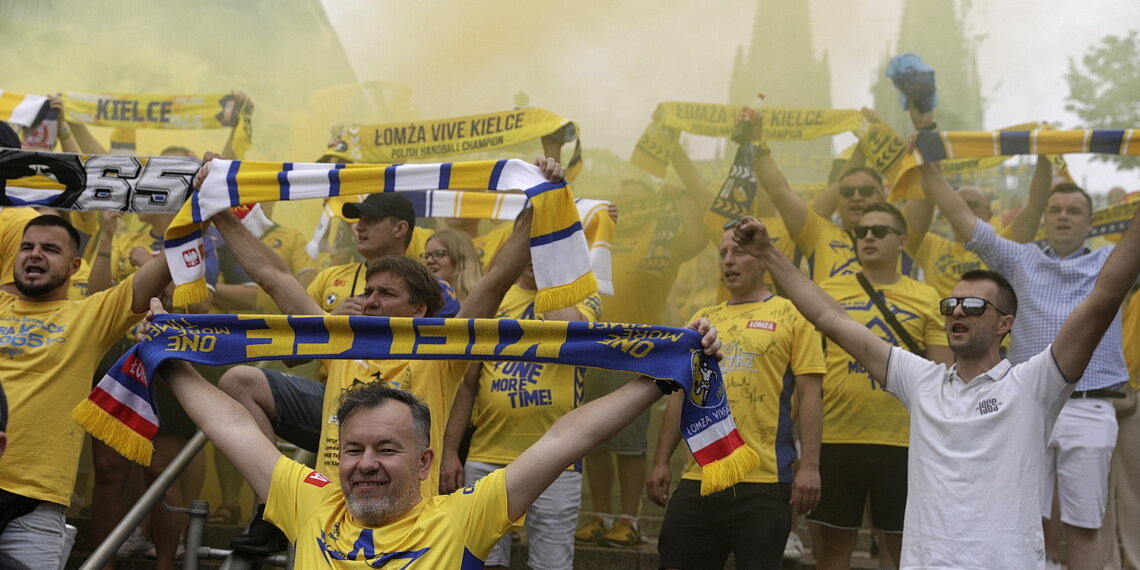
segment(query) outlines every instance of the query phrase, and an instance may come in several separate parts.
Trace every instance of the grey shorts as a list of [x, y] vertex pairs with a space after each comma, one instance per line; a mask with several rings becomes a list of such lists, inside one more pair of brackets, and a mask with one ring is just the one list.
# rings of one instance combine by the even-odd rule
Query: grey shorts
[[324, 385], [314, 380], [269, 369], [261, 369], [266, 378], [273, 400], [276, 413], [276, 421], [273, 427], [277, 436], [307, 451], [315, 453], [319, 446], [324, 389]]
[[[647, 434], [650, 417], [650, 412], [648, 408], [641, 413], [629, 424], [623, 428], [609, 440], [600, 445], [592, 451], [607, 451], [622, 455], [645, 455], [647, 451]], [[587, 374], [584, 390], [584, 399], [588, 402], [601, 397], [616, 390], [628, 382], [636, 374], [629, 372], [589, 368]]]

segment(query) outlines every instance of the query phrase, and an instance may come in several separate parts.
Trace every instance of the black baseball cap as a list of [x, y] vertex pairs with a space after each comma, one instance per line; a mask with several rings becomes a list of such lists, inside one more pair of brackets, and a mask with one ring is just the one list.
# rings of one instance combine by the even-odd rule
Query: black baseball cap
[[415, 210], [411, 201], [405, 196], [397, 192], [383, 192], [369, 195], [364, 201], [359, 203], [351, 202], [344, 204], [342, 208], [342, 213], [345, 218], [352, 219], [357, 219], [364, 215], [375, 217], [393, 216], [407, 222], [411, 228], [415, 228]]

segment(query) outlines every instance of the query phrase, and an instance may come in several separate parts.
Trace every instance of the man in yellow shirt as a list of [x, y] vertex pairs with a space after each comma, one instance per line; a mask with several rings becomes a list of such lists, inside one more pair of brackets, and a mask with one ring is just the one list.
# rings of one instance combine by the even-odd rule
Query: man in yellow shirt
[[[446, 418], [467, 363], [456, 361], [336, 361], [328, 361], [329, 379], [323, 387], [314, 381], [294, 382], [293, 377], [271, 370], [245, 366], [232, 368], [218, 385], [251, 412], [268, 441], [274, 441], [275, 434], [296, 443], [303, 439], [318, 456], [318, 468], [331, 476], [337, 467], [339, 449], [335, 419], [336, 402], [341, 392], [359, 382], [380, 381], [409, 390], [425, 400], [439, 418]], [[413, 317], [432, 316], [443, 304], [438, 283], [421, 264], [401, 256], [368, 257], [372, 259], [360, 275], [359, 293], [350, 298], [354, 315]], [[232, 213], [222, 212], [213, 221], [244, 270], [267, 292], [286, 315], [326, 314], [323, 305], [301, 286], [280, 257], [244, 228]], [[503, 248], [503, 263], [494, 265], [471, 293], [457, 317], [492, 317], [503, 295], [523, 269], [528, 258], [529, 222], [520, 222]], [[384, 251], [379, 244], [406, 237], [407, 216], [390, 216], [383, 220], [369, 220], [368, 228], [357, 230], [362, 252]], [[248, 533], [236, 538], [231, 547], [252, 554], [266, 554], [286, 547], [276, 530], [262, 521], [260, 506]], [[539, 164], [553, 183], [561, 180], [565, 170], [556, 161], [541, 159]], [[366, 208], [382, 203], [373, 198], [395, 194], [385, 193], [359, 203], [357, 213], [375, 217], [380, 212]], [[227, 388], [227, 383], [252, 377], [256, 390], [239, 391]], [[428, 497], [438, 491], [438, 465], [423, 488]], [[442, 442], [445, 421], [436, 422], [432, 442]]]
[[[740, 568], [780, 568], [794, 512], [805, 513], [815, 508], [820, 496], [819, 459], [821, 425], [821, 380], [826, 369], [820, 336], [787, 299], [774, 295], [765, 285], [763, 264], [733, 243], [731, 230], [722, 234], [719, 252], [722, 278], [730, 294], [726, 302], [699, 310], [693, 318], [706, 318], [720, 329], [725, 357], [721, 365], [728, 401], [744, 441], [759, 454], [761, 464], [734, 487], [702, 498], [699, 492], [701, 472], [691, 456], [679, 486], [667, 502], [671, 478], [669, 460], [680, 439], [682, 393], [670, 397], [658, 438], [653, 468], [647, 484], [648, 498], [667, 508], [658, 546], [662, 568], [722, 567], [731, 550]], [[792, 437], [794, 396], [798, 401], [798, 421], [803, 454], [794, 473], [792, 468], [798, 454]]]
[[[841, 564], [849, 561], [863, 517], [865, 503], [870, 499], [873, 527], [883, 532], [884, 545], [896, 561], [900, 555], [906, 494], [908, 414], [901, 403], [885, 391], [852, 356], [835, 344], [827, 345], [827, 371], [823, 383], [823, 431], [820, 468], [823, 489], [819, 506], [807, 518], [820, 529], [821, 543], [816, 552], [822, 565]], [[900, 211], [881, 200], [865, 207], [854, 229], [855, 245], [861, 271], [827, 279], [819, 286], [837, 301], [847, 314], [890, 344], [921, 351], [934, 362], [953, 362], [937, 309], [939, 297], [933, 288], [898, 273], [899, 259], [906, 245], [906, 223]], [[867, 293], [867, 288], [872, 289], [881, 306]]]
[[45, 214], [26, 223], [15, 262], [14, 277], [17, 294], [0, 292], [0, 332], [0, 378], [9, 399], [11, 417], [7, 431], [11, 444], [0, 467], [0, 492], [9, 508], [4, 512], [3, 531], [0, 535], [0, 567], [6, 559], [45, 568], [61, 567], [64, 555], [64, 515], [74, 487], [83, 433], [69, 416], [70, 410], [86, 397], [98, 360], [139, 318], [151, 297], [158, 295], [171, 280], [163, 255], [141, 266], [131, 279], [79, 301], [68, 300], [69, 279], [80, 267], [78, 232], [63, 218]]

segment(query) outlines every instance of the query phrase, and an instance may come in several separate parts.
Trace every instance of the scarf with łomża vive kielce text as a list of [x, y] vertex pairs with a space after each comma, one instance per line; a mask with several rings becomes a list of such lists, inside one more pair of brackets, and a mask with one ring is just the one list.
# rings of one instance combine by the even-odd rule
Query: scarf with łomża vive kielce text
[[[651, 123], [647, 126], [636, 145], [630, 162], [659, 177], [663, 177], [682, 132], [709, 137], [730, 138], [739, 119], [740, 106], [705, 103], [679, 102], [665, 102], [658, 105], [653, 114]], [[791, 141], [810, 140], [856, 130], [863, 124], [863, 114], [856, 110], [764, 107], [760, 112], [764, 126], [762, 138], [766, 141]]]
[[130, 459], [148, 465], [158, 424], [152, 379], [159, 363], [170, 358], [211, 365], [297, 358], [380, 359], [449, 359], [540, 362], [623, 370], [677, 383], [685, 394], [680, 431], [703, 470], [702, 493], [710, 493], [732, 486], [759, 464], [759, 456], [743, 442], [732, 417], [717, 360], [702, 353], [698, 332], [661, 326], [596, 322], [531, 321], [508, 319], [461, 319], [322, 316], [176, 315], [156, 316], [148, 339], [136, 345], [114, 365], [89, 396], [73, 411], [73, 417], [87, 430]]

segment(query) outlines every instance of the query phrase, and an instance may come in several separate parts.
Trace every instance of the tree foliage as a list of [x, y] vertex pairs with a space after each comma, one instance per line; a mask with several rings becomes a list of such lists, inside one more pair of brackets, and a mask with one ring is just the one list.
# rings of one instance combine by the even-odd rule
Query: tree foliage
[[[1108, 35], [1089, 49], [1081, 59], [1080, 65], [1070, 58], [1067, 80], [1069, 87], [1065, 108], [1079, 117], [1084, 128], [1097, 129], [1123, 129], [1140, 127], [1140, 34], [1135, 30], [1124, 36]], [[1109, 155], [1097, 155], [1094, 160], [1115, 163], [1120, 170], [1140, 169], [1140, 157]]]

